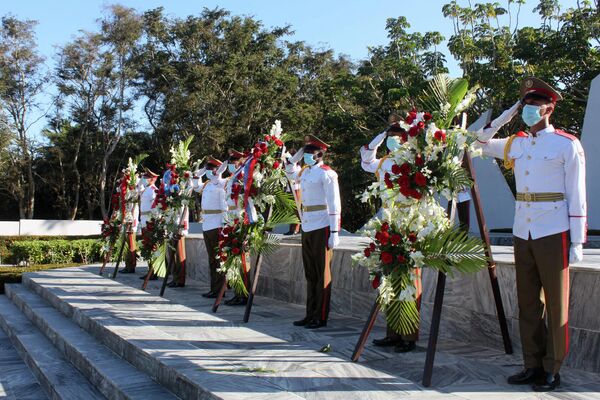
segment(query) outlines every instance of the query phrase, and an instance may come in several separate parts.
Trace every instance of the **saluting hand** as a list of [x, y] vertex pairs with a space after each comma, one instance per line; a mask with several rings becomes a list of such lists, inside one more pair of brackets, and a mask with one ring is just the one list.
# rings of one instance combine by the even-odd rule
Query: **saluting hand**
[[569, 258], [569, 262], [570, 264], [574, 264], [582, 261], [583, 259], [583, 245], [580, 243], [572, 243], [570, 249]]

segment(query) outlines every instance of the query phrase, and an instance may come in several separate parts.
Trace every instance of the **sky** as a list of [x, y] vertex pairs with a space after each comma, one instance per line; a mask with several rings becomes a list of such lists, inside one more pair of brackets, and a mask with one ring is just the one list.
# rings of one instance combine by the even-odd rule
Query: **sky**
[[[210, 8], [221, 7], [236, 15], [249, 15], [261, 20], [266, 27], [290, 25], [295, 33], [292, 39], [299, 40], [318, 48], [332, 48], [337, 53], [349, 56], [356, 61], [368, 57], [368, 46], [384, 45], [388, 42], [385, 24], [386, 18], [405, 16], [411, 25], [410, 31], [439, 31], [448, 39], [452, 34], [452, 23], [442, 15], [442, 6], [450, 0], [368, 0], [277, 0], [223, 0], [219, 1], [195, 0], [124, 0], [116, 1], [94, 0], [0, 0], [0, 15], [11, 14], [21, 19], [32, 19], [40, 22], [36, 28], [40, 53], [46, 57], [49, 69], [53, 66], [56, 48], [70, 41], [79, 30], [97, 30], [97, 20], [108, 5], [117, 3], [142, 11], [162, 6], [169, 16], [185, 17], [191, 14], [199, 14], [204, 7]], [[520, 26], [539, 24], [539, 17], [532, 11], [538, 0], [527, 0], [521, 11]], [[445, 52], [451, 76], [458, 76], [462, 73], [444, 45], [441, 50]], [[576, 0], [560, 0], [562, 9], [576, 6]], [[457, 0], [462, 7], [468, 5], [468, 0]], [[43, 127], [40, 121], [33, 129], [38, 130]], [[501, 5], [506, 6], [507, 0], [497, 0]], [[473, 5], [479, 1], [472, 0]]]

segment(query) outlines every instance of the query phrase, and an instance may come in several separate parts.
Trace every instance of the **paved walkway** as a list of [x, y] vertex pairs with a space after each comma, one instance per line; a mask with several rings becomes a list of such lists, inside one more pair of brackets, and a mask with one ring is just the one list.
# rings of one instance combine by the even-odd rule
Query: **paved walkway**
[[[365, 321], [332, 314], [328, 327], [314, 331], [292, 326], [291, 321], [303, 317], [303, 307], [264, 298], [256, 298], [250, 323], [242, 323], [243, 308], [222, 306], [216, 315], [210, 312], [211, 301], [199, 296], [206, 288], [198, 282], [188, 282], [188, 287], [181, 289], [167, 289], [166, 297], [179, 305], [166, 314], [164, 310], [150, 311], [151, 305], [140, 307], [142, 298], [138, 295], [129, 302], [126, 296], [113, 297], [106, 292], [105, 303], [109, 297], [113, 298], [110, 304], [121, 318], [138, 319], [179, 340], [183, 340], [206, 352], [210, 357], [193, 361], [208, 373], [230, 375], [231, 386], [226, 391], [255, 392], [260, 397], [272, 390], [244, 384], [246, 373], [259, 376], [281, 390], [305, 399], [394, 399], [405, 398], [418, 400], [439, 399], [484, 399], [488, 400], [539, 399], [600, 399], [600, 375], [566, 368], [562, 372], [563, 386], [560, 391], [548, 394], [536, 394], [527, 387], [517, 387], [506, 384], [506, 376], [520, 369], [521, 361], [518, 355], [507, 356], [499, 349], [489, 349], [447, 340], [440, 340], [436, 357], [432, 388], [425, 388], [420, 385], [425, 355], [426, 338], [422, 337], [415, 352], [400, 354], [367, 346], [360, 363], [348, 362]], [[138, 277], [144, 270], [138, 267], [138, 276], [119, 274], [117, 281], [138, 289], [141, 283]], [[158, 293], [159, 281], [153, 281], [147, 290], [154, 295]], [[320, 349], [327, 344], [331, 345], [331, 353], [320, 353]], [[380, 337], [384, 330], [378, 326], [371, 337]], [[98, 266], [85, 267], [88, 272], [97, 272]], [[126, 295], [128, 290], [119, 289], [120, 295]], [[97, 287], [95, 281], [89, 287]]]

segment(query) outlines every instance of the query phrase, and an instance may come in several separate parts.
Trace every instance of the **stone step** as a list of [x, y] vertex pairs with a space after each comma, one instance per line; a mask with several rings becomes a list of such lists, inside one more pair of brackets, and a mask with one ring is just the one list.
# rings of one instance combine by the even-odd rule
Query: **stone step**
[[61, 400], [95, 400], [106, 399], [103, 395], [91, 385], [89, 381], [66, 360], [43, 333], [33, 325], [23, 313], [5, 296], [0, 296], [0, 326], [6, 332], [12, 343], [42, 387], [47, 396], [52, 399]]
[[23, 285], [37, 294], [119, 356], [150, 376], [163, 386], [183, 399], [205, 399], [266, 400], [299, 399], [299, 397], [257, 373], [237, 370], [238, 366], [216, 356], [209, 350], [197, 347], [192, 343], [205, 339], [190, 332], [190, 338], [175, 337], [166, 332], [169, 327], [209, 325], [217, 324], [227, 329], [236, 326], [212, 314], [201, 313], [168, 300], [79, 269], [73, 269], [27, 274], [23, 276]]
[[30, 370], [19, 355], [6, 334], [0, 328], [0, 399], [7, 400], [35, 400], [48, 399]]
[[49, 304], [39, 296], [20, 284], [6, 285], [6, 294], [13, 302], [52, 342], [63, 353], [64, 357], [80, 371], [93, 385], [109, 399], [174, 400], [179, 398], [158, 384], [147, 375], [119, 357], [112, 351], [98, 342], [85, 331]]

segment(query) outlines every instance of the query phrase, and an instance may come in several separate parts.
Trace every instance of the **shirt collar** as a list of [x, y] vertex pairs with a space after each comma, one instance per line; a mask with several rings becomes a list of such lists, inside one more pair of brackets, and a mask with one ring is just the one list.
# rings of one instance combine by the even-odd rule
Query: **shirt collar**
[[311, 169], [315, 168], [320, 167], [323, 165], [323, 161], [322, 160], [320, 161], [319, 162], [314, 164], [315, 165], [308, 167]]
[[555, 131], [555, 127], [554, 129], [553, 125], [549, 125], [549, 126], [535, 133], [537, 137], [544, 136], [545, 134], [554, 133]]

